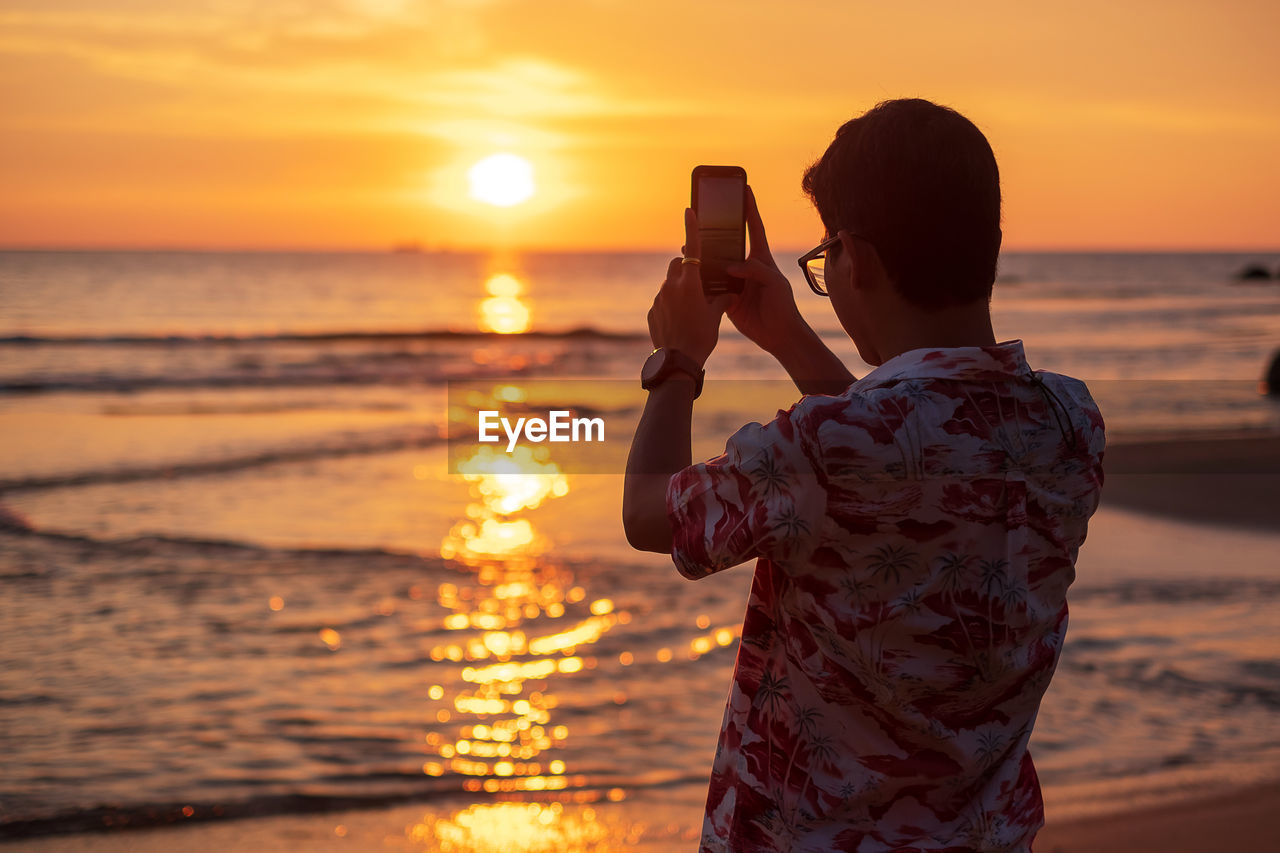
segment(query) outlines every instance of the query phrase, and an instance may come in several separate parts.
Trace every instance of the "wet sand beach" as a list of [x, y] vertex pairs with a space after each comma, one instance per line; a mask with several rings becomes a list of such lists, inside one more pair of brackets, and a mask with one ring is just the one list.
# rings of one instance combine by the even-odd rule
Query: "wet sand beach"
[[[385, 810], [285, 816], [179, 827], [32, 839], [12, 843], [6, 848], [21, 853], [138, 853], [259, 851], [263, 853], [342, 853], [427, 850], [451, 853], [600, 853], [618, 850], [652, 853], [697, 850], [696, 829], [689, 821], [700, 809], [671, 805], [612, 803], [565, 806], [557, 812], [545, 804], [504, 803], [469, 811], [405, 806]], [[1034, 844], [1035, 853], [1133, 853], [1140, 850], [1168, 853], [1205, 853], [1222, 850], [1269, 850], [1280, 846], [1280, 785], [1213, 793], [1204, 799], [1165, 807], [1057, 823], [1051, 819]]]
[[1167, 853], [1207, 853], [1226, 850], [1258, 851], [1280, 848], [1280, 786], [1271, 785], [1249, 789], [1208, 793], [1205, 799], [1137, 812], [1056, 824], [1051, 819], [1038, 837], [1035, 846], [1036, 853], [1120, 853], [1124, 851], [1163, 851]]
[[1120, 440], [1108, 448], [1105, 460], [1106, 481], [1103, 493], [1103, 506], [1117, 506], [1194, 522], [1272, 530], [1280, 529], [1280, 434], [1252, 432], [1221, 432], [1206, 434], [1190, 434], [1168, 438], [1155, 437]]

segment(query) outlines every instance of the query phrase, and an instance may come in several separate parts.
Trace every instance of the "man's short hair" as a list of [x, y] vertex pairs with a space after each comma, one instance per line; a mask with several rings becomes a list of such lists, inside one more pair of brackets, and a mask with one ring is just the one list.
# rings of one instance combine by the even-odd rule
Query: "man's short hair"
[[874, 245], [893, 284], [905, 299], [927, 311], [991, 298], [1000, 244], [1000, 196], [998, 168], [991, 147], [979, 128], [955, 110], [921, 99], [887, 100], [841, 126], [827, 151], [804, 173], [802, 187], [816, 207], [830, 236], [844, 228], [862, 235]]

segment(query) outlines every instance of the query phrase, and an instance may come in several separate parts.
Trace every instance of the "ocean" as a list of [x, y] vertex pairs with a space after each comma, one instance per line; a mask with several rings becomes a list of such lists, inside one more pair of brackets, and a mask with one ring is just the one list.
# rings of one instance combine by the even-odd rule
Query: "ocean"
[[[454, 401], [481, 388], [509, 401], [541, 383], [588, 382], [589, 402], [624, 448], [643, 399], [635, 377], [649, 347], [644, 317], [668, 258], [652, 254], [73, 252], [0, 252], [0, 808], [0, 838], [48, 831], [446, 799], [470, 804], [565, 793], [636, 802], [706, 786], [752, 571], [749, 564], [694, 584], [679, 577], [668, 559], [628, 549], [620, 525], [620, 468], [557, 465], [554, 451], [525, 456], [521, 476], [461, 473]], [[1280, 779], [1280, 588], [1278, 534], [1166, 519], [1103, 506], [1079, 558], [1066, 646], [1031, 744], [1051, 817], [1061, 818], [1187, 797], [1209, 785]], [[1280, 269], [1280, 254], [1009, 253], [1003, 254], [992, 307], [998, 339], [1022, 338], [1031, 365], [1084, 378], [1107, 416], [1109, 441], [1211, 430], [1280, 432], [1280, 404], [1259, 394], [1259, 382], [1280, 341], [1280, 282], [1240, 283], [1233, 275], [1249, 262]], [[732, 430], [796, 399], [779, 368], [726, 324], [708, 378], [757, 382], [767, 393], [723, 391], [695, 412], [695, 456], [715, 456]], [[806, 316], [858, 376], [866, 372], [825, 301], [807, 291], [792, 257], [779, 252]]]

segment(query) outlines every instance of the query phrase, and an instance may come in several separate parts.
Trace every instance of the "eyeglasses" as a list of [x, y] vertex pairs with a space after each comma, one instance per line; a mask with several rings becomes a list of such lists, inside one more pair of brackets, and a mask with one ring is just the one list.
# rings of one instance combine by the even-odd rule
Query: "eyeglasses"
[[[838, 235], [828, 239], [799, 258], [798, 262], [812, 291], [819, 296], [829, 297], [825, 282], [825, 268], [827, 260], [826, 256], [829, 250], [840, 244], [840, 237]], [[864, 236], [848, 231], [852, 237], [867, 240]]]

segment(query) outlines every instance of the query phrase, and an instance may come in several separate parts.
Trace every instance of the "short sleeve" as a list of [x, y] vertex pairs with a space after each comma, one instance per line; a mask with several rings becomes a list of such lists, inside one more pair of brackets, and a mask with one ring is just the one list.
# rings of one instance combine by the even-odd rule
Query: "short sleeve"
[[815, 440], [799, 423], [797, 404], [767, 424], [749, 423], [729, 438], [723, 455], [688, 467], [671, 476], [666, 493], [667, 511], [673, 532], [672, 559], [681, 575], [691, 579], [704, 577], [758, 556], [782, 562], [806, 560], [813, 551], [826, 508], [826, 491], [818, 471], [821, 463]]

